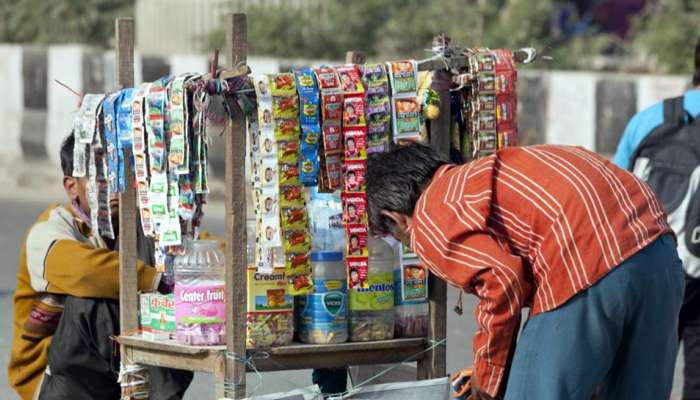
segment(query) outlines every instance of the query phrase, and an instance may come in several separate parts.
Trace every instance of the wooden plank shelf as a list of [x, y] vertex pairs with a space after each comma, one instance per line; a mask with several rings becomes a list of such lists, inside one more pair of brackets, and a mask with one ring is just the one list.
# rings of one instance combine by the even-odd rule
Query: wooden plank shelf
[[[361, 342], [350, 342], [338, 344], [318, 345], [295, 343], [291, 345], [262, 349], [247, 349], [248, 357], [253, 356], [255, 367], [260, 371], [272, 371], [314, 368], [329, 368], [358, 365], [395, 363], [407, 360], [418, 361], [425, 359], [425, 351], [429, 346], [428, 338], [407, 338], [381, 341]], [[136, 336], [121, 336], [117, 340], [123, 347], [130, 362], [219, 374], [225, 362], [226, 346], [191, 346], [179, 344], [173, 340], [154, 340]]]

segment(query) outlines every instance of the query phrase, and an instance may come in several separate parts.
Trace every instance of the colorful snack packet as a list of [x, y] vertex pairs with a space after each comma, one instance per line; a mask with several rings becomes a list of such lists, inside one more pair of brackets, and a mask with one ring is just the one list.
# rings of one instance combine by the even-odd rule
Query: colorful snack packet
[[323, 137], [324, 151], [327, 156], [340, 153], [343, 149], [342, 138], [342, 132], [340, 124], [330, 123], [324, 125], [322, 129], [323, 133]]
[[346, 253], [347, 257], [368, 257], [368, 249], [367, 245], [368, 235], [368, 227], [364, 224], [348, 224], [346, 227], [346, 235], [348, 239]]
[[346, 160], [353, 159], [366, 159], [367, 137], [366, 131], [364, 127], [359, 127], [357, 128], [351, 128], [345, 131], [344, 136], [345, 143], [344, 144], [344, 155]]
[[346, 224], [367, 224], [367, 198], [365, 193], [342, 193], [341, 196], [343, 208], [343, 222]]
[[345, 66], [343, 67], [337, 67], [336, 70], [338, 74], [340, 82], [340, 88], [345, 95], [364, 94], [364, 87], [361, 80], [360, 71], [354, 66]]
[[273, 97], [283, 95], [291, 96], [296, 95], [296, 87], [295, 82], [294, 75], [290, 73], [283, 73], [279, 74], [269, 75], [270, 90]]
[[349, 286], [349, 289], [369, 288], [369, 284], [367, 279], [368, 275], [368, 257], [351, 257], [346, 260], [347, 273]]
[[387, 67], [391, 84], [392, 93], [394, 96], [407, 95], [415, 95], [417, 91], [417, 63], [412, 60], [404, 60], [387, 63]]
[[359, 97], [344, 97], [343, 116], [343, 128], [358, 126], [366, 126], [365, 111], [365, 103], [363, 98]]
[[280, 186], [280, 205], [282, 208], [303, 207], [305, 204], [303, 188], [299, 185], [291, 185], [289, 186]]
[[275, 117], [280, 118], [293, 118], [298, 116], [299, 110], [299, 105], [296, 96], [272, 96], [272, 112]]
[[322, 92], [321, 100], [322, 110], [322, 117], [324, 121], [335, 120], [340, 120], [343, 115], [343, 94], [339, 92], [333, 93], [328, 93]]
[[279, 166], [279, 184], [284, 186], [289, 185], [299, 185], [300, 183], [299, 176], [300, 178], [299, 167], [299, 163], [280, 163]]
[[318, 185], [318, 178], [320, 169], [319, 158], [319, 154], [317, 149], [304, 148], [300, 154], [299, 159], [300, 182], [305, 186], [314, 186]]
[[297, 161], [298, 157], [300, 143], [299, 140], [291, 140], [287, 141], [279, 140], [277, 142], [277, 158], [279, 163], [292, 163]]
[[332, 89], [339, 89], [340, 87], [338, 75], [335, 69], [331, 67], [323, 67], [317, 68], [314, 71], [318, 80], [319, 86], [322, 91]]
[[74, 122], [74, 134], [76, 137], [76, 143], [91, 144], [93, 143], [93, 139], [96, 131], [98, 119], [97, 119], [101, 103], [105, 96], [104, 94], [85, 94], [83, 97], [80, 108]]
[[304, 229], [300, 230], [288, 230], [284, 231], [283, 244], [286, 254], [293, 253], [302, 253], [310, 251], [311, 247], [311, 239], [309, 235], [308, 230]]
[[281, 226], [283, 230], [304, 230], [308, 228], [308, 219], [305, 207], [299, 208], [283, 208], [280, 214]]
[[407, 97], [405, 98], [395, 98], [393, 102], [393, 112], [394, 132], [395, 138], [401, 138], [409, 136], [418, 136], [420, 132], [419, 105], [418, 101], [416, 97]]
[[299, 140], [300, 132], [300, 128], [297, 117], [294, 118], [278, 119], [275, 118], [275, 136], [276, 140], [281, 141], [290, 141]]
[[344, 190], [347, 192], [364, 192], [365, 188], [366, 160], [345, 160], [344, 173], [345, 177], [344, 182]]

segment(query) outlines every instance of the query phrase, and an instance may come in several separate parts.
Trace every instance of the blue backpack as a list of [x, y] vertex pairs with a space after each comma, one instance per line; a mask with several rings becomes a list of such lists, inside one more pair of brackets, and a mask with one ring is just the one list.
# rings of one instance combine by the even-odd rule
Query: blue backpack
[[685, 110], [683, 104], [683, 96], [664, 100], [663, 104], [664, 114], [664, 122], [652, 131], [640, 144], [633, 155], [630, 164], [633, 173], [651, 186], [668, 214], [668, 222], [678, 237], [678, 251], [687, 274], [695, 278], [700, 277], [700, 200], [697, 189], [700, 182], [700, 118], [694, 119]]

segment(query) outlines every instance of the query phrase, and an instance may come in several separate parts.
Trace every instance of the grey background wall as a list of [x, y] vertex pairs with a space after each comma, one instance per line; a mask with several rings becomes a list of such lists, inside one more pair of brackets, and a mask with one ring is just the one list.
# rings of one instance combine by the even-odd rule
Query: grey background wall
[[[0, 118], [3, 122], [3, 140], [0, 149], [0, 160], [42, 160], [57, 161], [60, 142], [71, 129], [77, 102], [76, 96], [54, 82], [56, 78], [80, 92], [102, 92], [114, 89], [114, 54], [79, 45], [51, 46], [47, 47], [0, 45], [0, 77], [4, 83], [3, 94], [0, 98]], [[689, 78], [680, 76], [621, 75], [616, 74], [521, 69], [519, 76], [519, 123], [521, 144], [556, 143], [581, 145], [604, 154], [612, 154], [629, 118], [636, 112], [666, 97], [682, 93], [689, 83]], [[195, 55], [141, 56], [136, 54], [136, 82], [153, 80], [167, 73], [197, 72], [206, 70], [207, 60], [204, 56]], [[254, 73], [273, 73], [294, 62], [289, 60], [250, 57], [249, 62]], [[222, 159], [222, 146], [215, 145], [211, 154], [215, 172]], [[319, 64], [319, 62], [296, 62], [298, 65]], [[221, 140], [214, 136], [213, 141]]]

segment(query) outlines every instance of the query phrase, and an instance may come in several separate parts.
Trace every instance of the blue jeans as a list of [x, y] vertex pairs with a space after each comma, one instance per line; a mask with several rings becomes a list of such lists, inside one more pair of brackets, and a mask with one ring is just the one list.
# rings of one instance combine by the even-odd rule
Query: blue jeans
[[517, 344], [507, 384], [505, 400], [589, 400], [596, 391], [600, 400], [615, 399], [653, 400], [668, 399], [672, 388], [673, 375], [678, 346], [678, 317], [684, 294], [684, 273], [671, 235], [664, 235], [625, 261], [590, 288], [578, 294], [557, 309], [528, 318]]

